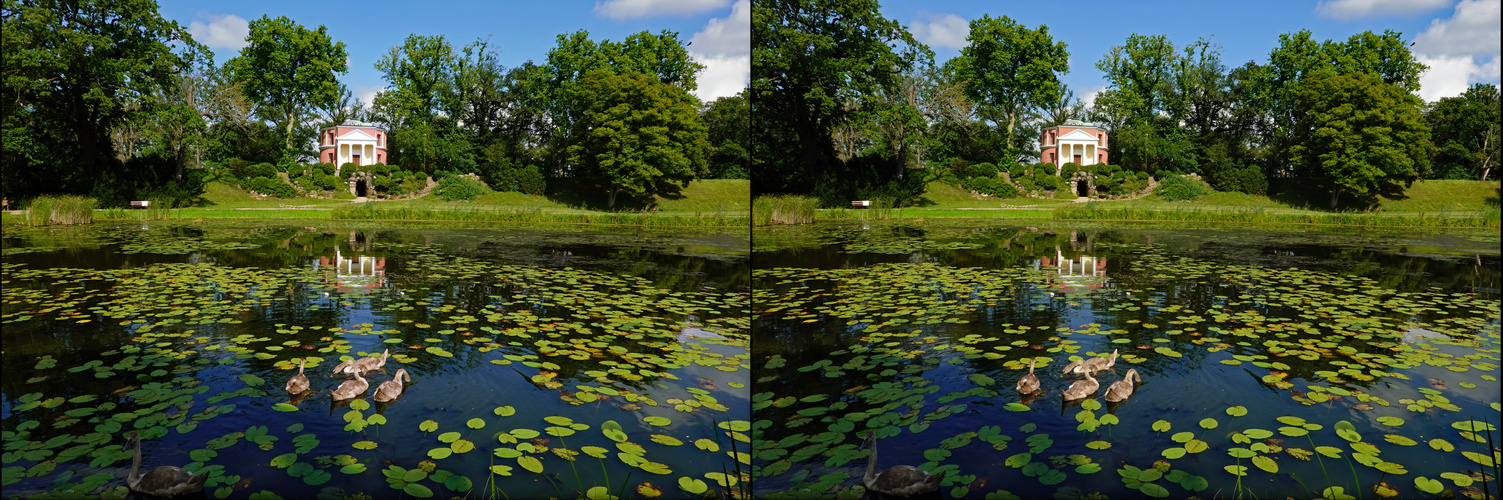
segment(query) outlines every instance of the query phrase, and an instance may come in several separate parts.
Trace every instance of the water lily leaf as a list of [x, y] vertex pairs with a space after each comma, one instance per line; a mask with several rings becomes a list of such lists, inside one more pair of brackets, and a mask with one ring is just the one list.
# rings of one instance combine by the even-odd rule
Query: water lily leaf
[[440, 448], [435, 448], [428, 451], [427, 456], [434, 459], [442, 459], [447, 458], [453, 454], [453, 450], [449, 447], [444, 447]]
[[1165, 432], [1171, 429], [1171, 423], [1165, 420], [1158, 420], [1152, 424], [1152, 430], [1160, 432]]
[[1417, 444], [1417, 442], [1410, 438], [1395, 434], [1388, 434], [1384, 436], [1386, 441], [1403, 446], [1413, 446]]
[[438, 440], [445, 443], [452, 443], [459, 439], [462, 435], [458, 432], [447, 432], [439, 435]]
[[1474, 481], [1469, 475], [1453, 472], [1445, 472], [1440, 474], [1440, 477], [1452, 480], [1457, 487], [1462, 487], [1464, 488], [1472, 485]]
[[485, 421], [479, 418], [473, 418], [465, 422], [467, 426], [473, 429], [480, 429], [484, 428], [486, 424]]
[[1084, 445], [1088, 448], [1095, 449], [1106, 449], [1111, 447], [1111, 443], [1105, 441], [1101, 441], [1092, 441]]
[[1258, 456], [1252, 457], [1252, 463], [1259, 468], [1270, 473], [1277, 473], [1279, 469], [1276, 461], [1266, 456], [1260, 455]]
[[1301, 427], [1284, 426], [1279, 428], [1279, 432], [1285, 436], [1294, 437], [1298, 437], [1306, 435], [1309, 431]]
[[1162, 451], [1161, 455], [1169, 459], [1178, 459], [1183, 457], [1187, 453], [1185, 448], [1177, 447], [1169, 448]]
[[1417, 489], [1432, 494], [1438, 494], [1444, 490], [1444, 486], [1440, 481], [1427, 478], [1423, 476], [1419, 476], [1414, 479], [1414, 483]]
[[271, 460], [270, 465], [280, 468], [286, 468], [293, 464], [296, 460], [298, 454], [292, 453], [287, 453], [276, 457]]
[[1245, 476], [1247, 468], [1246, 466], [1236, 465], [1228, 465], [1223, 467], [1227, 472], [1237, 476]]
[[1325, 456], [1332, 458], [1339, 458], [1344, 451], [1338, 448], [1327, 446], [1317, 446], [1315, 450]]
[[284, 412], [294, 412], [299, 411], [299, 407], [284, 402], [280, 402], [273, 405], [273, 409], [277, 411]]
[[1188, 491], [1197, 492], [1203, 491], [1208, 488], [1209, 484], [1208, 480], [1204, 477], [1193, 475], [1188, 475], [1178, 483]]
[[1429, 441], [1428, 444], [1434, 449], [1445, 452], [1449, 452], [1454, 451], [1455, 447], [1443, 439], [1436, 438]]
[[432, 420], [426, 420], [421, 422], [419, 426], [419, 430], [426, 432], [431, 432], [437, 430], [438, 426], [437, 422]]
[[1264, 429], [1250, 428], [1241, 432], [1251, 439], [1266, 439], [1272, 436], [1272, 432]]
[[518, 464], [523, 468], [531, 472], [541, 474], [543, 470], [543, 467], [540, 461], [534, 457], [530, 456], [522, 456], [517, 459]]
[[648, 416], [642, 420], [649, 425], [658, 426], [666, 426], [671, 424], [671, 420], [667, 418], [659, 416]]
[[1169, 491], [1164, 487], [1154, 483], [1144, 483], [1138, 490], [1149, 496], [1157, 498], [1169, 497]]
[[1227, 453], [1233, 457], [1241, 459], [1244, 458], [1250, 458], [1258, 454], [1246, 448], [1230, 448]]
[[1361, 436], [1356, 430], [1354, 425], [1344, 419], [1335, 424], [1334, 429], [1340, 437], [1350, 442], [1356, 442], [1361, 441]]
[[505, 417], [514, 415], [516, 411], [514, 407], [507, 405], [509, 406], [500, 406], [496, 407], [493, 411], [494, 414], [500, 416]]
[[1206, 429], [1214, 429], [1218, 426], [1218, 422], [1212, 418], [1205, 418], [1200, 421], [1199, 424], [1202, 427]]
[[1207, 450], [1210, 446], [1206, 442], [1198, 439], [1194, 439], [1185, 443], [1184, 447], [1187, 453], [1199, 453]]
[[1020, 412], [1025, 412], [1030, 411], [1031, 408], [1025, 405], [1015, 402], [1005, 404], [1004, 408], [1009, 411]]
[[433, 493], [431, 489], [421, 484], [415, 483], [408, 483], [402, 488], [403, 492], [417, 498], [429, 498], [433, 496]]
[[1400, 418], [1389, 416], [1383, 416], [1375, 419], [1378, 423], [1389, 426], [1394, 427], [1400, 426], [1404, 424], [1404, 420]]
[[1190, 432], [1181, 432], [1175, 434], [1171, 436], [1171, 440], [1180, 443], [1184, 443], [1194, 439], [1194, 433]]
[[1322, 493], [1323, 498], [1327, 500], [1356, 500], [1356, 497], [1344, 493], [1344, 487], [1338, 486], [1332, 486], [1326, 488]]
[[1226, 411], [1227, 414], [1234, 417], [1238, 417], [1243, 416], [1247, 414], [1247, 410], [1244, 406], [1235, 406], [1229, 407]]
[[1023, 452], [1025, 453], [1019, 453], [1009, 457], [1004, 462], [1005, 465], [1016, 468], [1020, 468], [1031, 462], [1031, 453]]
[[1495, 462], [1493, 457], [1470, 451], [1464, 451], [1461, 453], [1469, 459], [1486, 467], [1494, 467]]
[[1400, 475], [1407, 474], [1408, 471], [1401, 465], [1396, 463], [1383, 461], [1373, 466], [1375, 468], [1386, 473]]

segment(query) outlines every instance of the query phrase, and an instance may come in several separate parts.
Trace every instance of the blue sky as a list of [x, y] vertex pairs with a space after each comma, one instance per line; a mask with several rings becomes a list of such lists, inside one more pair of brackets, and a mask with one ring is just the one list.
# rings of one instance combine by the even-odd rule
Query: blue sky
[[1379, 33], [1390, 28], [1416, 44], [1410, 49], [1432, 69], [1422, 76], [1420, 96], [1429, 101], [1460, 94], [1473, 83], [1499, 83], [1500, 0], [1436, 0], [1216, 1], [1194, 0], [1139, 2], [1076, 0], [1065, 2], [998, 2], [982, 1], [882, 0], [882, 13], [908, 27], [914, 36], [934, 49], [937, 63], [958, 55], [968, 31], [968, 21], [988, 14], [995, 18], [1005, 15], [1033, 29], [1044, 23], [1055, 40], [1066, 42], [1070, 56], [1070, 72], [1062, 78], [1080, 97], [1093, 96], [1108, 84], [1094, 64], [1113, 47], [1123, 44], [1130, 34], [1167, 35], [1177, 49], [1205, 36], [1222, 47], [1222, 62], [1231, 68], [1252, 60], [1265, 64], [1268, 53], [1276, 47], [1279, 35], [1309, 29], [1316, 40], [1344, 40], [1367, 29]]
[[488, 38], [503, 65], [511, 68], [529, 60], [542, 65], [558, 34], [587, 30], [592, 39], [619, 41], [644, 30], [656, 33], [662, 30], [678, 31], [680, 39], [690, 43], [689, 52], [708, 68], [699, 75], [697, 96], [706, 100], [738, 92], [746, 86], [749, 69], [749, 0], [614, 0], [591, 2], [549, 0], [518, 2], [471, 1], [389, 2], [336, 2], [276, 0], [232, 3], [179, 0], [159, 0], [159, 14], [188, 28], [196, 40], [215, 50], [215, 63], [221, 65], [238, 54], [248, 30], [248, 22], [263, 17], [285, 16], [308, 28], [326, 26], [333, 40], [345, 42], [350, 69], [340, 80], [368, 105], [374, 93], [387, 84], [374, 64], [392, 48], [401, 46], [408, 35], [442, 35], [457, 49], [479, 38]]

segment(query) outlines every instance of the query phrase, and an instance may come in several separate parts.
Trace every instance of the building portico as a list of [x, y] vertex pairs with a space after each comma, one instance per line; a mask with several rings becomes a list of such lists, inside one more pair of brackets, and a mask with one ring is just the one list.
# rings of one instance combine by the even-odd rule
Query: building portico
[[358, 165], [386, 162], [386, 151], [387, 133], [384, 128], [366, 122], [346, 122], [339, 125], [324, 128], [320, 130], [319, 158], [321, 162], [342, 166], [345, 162]]
[[1092, 124], [1078, 120], [1068, 120], [1064, 124], [1043, 129], [1040, 136], [1041, 152], [1041, 162], [1054, 164], [1058, 166], [1071, 162], [1081, 165], [1108, 164], [1107, 138], [1104, 130]]

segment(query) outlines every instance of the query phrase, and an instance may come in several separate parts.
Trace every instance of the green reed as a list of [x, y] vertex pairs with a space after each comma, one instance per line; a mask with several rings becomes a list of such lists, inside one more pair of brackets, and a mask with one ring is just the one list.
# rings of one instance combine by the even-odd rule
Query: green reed
[[364, 203], [336, 207], [331, 214], [331, 219], [358, 220], [402, 220], [548, 223], [597, 224], [644, 226], [734, 227], [746, 224], [746, 218], [720, 214], [665, 215], [646, 212], [611, 212], [576, 214], [548, 213], [537, 208], [505, 209], [436, 210], [405, 207], [379, 208]]
[[769, 195], [757, 197], [753, 202], [752, 211], [753, 225], [788, 224], [806, 224], [814, 221], [818, 200], [812, 197], [788, 195]]
[[74, 195], [41, 195], [31, 201], [25, 220], [26, 224], [33, 226], [40, 226], [52, 224], [70, 225], [75, 224], [88, 224], [93, 222], [95, 208], [98, 204], [97, 199]]
[[1060, 206], [1054, 210], [1053, 217], [1057, 219], [1087, 220], [1172, 221], [1233, 222], [1338, 225], [1377, 227], [1453, 227], [1500, 228], [1499, 210], [1484, 210], [1475, 215], [1456, 215], [1443, 211], [1438, 213], [1388, 214], [1356, 213], [1314, 213], [1300, 214], [1267, 212], [1261, 207], [1238, 209], [1187, 209], [1159, 210], [1133, 206], [1106, 208], [1092, 202]]

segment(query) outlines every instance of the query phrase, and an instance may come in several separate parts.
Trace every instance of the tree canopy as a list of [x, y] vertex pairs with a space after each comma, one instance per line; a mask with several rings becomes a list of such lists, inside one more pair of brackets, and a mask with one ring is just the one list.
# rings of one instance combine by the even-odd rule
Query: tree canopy
[[324, 26], [310, 30], [284, 16], [274, 19], [264, 16], [249, 23], [248, 45], [234, 58], [227, 62], [227, 67], [244, 94], [255, 104], [258, 116], [275, 124], [285, 135], [285, 149], [290, 152], [298, 151], [300, 135], [294, 130], [313, 109], [331, 106], [340, 98], [341, 90], [337, 76], [347, 71], [345, 43], [333, 41]]
[[660, 81], [655, 77], [636, 72], [616, 74], [606, 71], [592, 71], [582, 76], [575, 91], [582, 107], [582, 118], [574, 124], [577, 130], [572, 134], [579, 139], [567, 148], [570, 163], [582, 169], [584, 176], [606, 186], [607, 208], [613, 208], [619, 193], [635, 196], [672, 192], [692, 179], [695, 170], [703, 165], [708, 144], [707, 131], [698, 115], [697, 100], [684, 89]]
[[1475, 84], [1460, 96], [1443, 98], [1430, 107], [1426, 113], [1427, 120], [1432, 126], [1432, 143], [1437, 149], [1434, 164], [1434, 176], [1451, 179], [1467, 179], [1486, 180], [1499, 159], [1500, 95], [1498, 86], [1485, 84]]
[[1401, 88], [1385, 82], [1378, 76], [1361, 72], [1338, 74], [1326, 69], [1307, 76], [1300, 85], [1296, 107], [1296, 139], [1289, 152], [1297, 161], [1300, 177], [1320, 184], [1331, 193], [1330, 208], [1335, 209], [1342, 194], [1350, 193], [1360, 198], [1402, 193], [1427, 166], [1430, 131], [1420, 112], [1421, 100]]
[[957, 63], [960, 73], [967, 81], [967, 92], [1006, 132], [1006, 146], [1010, 151], [1017, 142], [1013, 132], [1026, 114], [1050, 105], [1059, 99], [1061, 88], [1057, 76], [1069, 71], [1067, 45], [1063, 42], [1055, 42], [1048, 32], [1048, 27], [1042, 25], [1032, 30], [1005, 16], [996, 18], [984, 15], [970, 22], [969, 44], [963, 49]]

